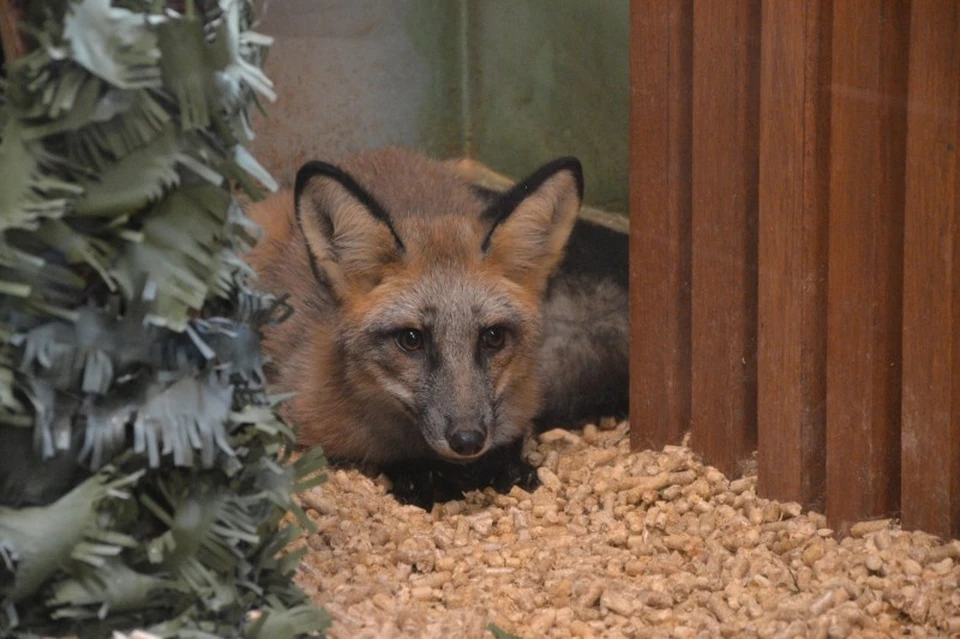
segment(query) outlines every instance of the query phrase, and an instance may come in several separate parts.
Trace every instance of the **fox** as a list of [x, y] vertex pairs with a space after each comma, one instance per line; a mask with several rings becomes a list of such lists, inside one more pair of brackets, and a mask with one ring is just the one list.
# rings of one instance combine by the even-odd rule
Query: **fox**
[[625, 410], [627, 317], [625, 287], [562, 265], [583, 202], [584, 180], [581, 162], [574, 157], [555, 158], [503, 192], [470, 183], [447, 162], [404, 149], [393, 147], [355, 152], [333, 163], [312, 159], [298, 170], [292, 187], [247, 206], [247, 213], [263, 234], [247, 258], [264, 289], [290, 298], [292, 317], [264, 330], [263, 343], [270, 383], [295, 394], [280, 406], [283, 418], [297, 427], [300, 447], [320, 446], [331, 463], [372, 467], [388, 476], [396, 499], [428, 509], [436, 502], [458, 498], [467, 490], [489, 486], [504, 494], [515, 485], [531, 491], [540, 483], [535, 469], [521, 457], [524, 439], [544, 424], [575, 421]]

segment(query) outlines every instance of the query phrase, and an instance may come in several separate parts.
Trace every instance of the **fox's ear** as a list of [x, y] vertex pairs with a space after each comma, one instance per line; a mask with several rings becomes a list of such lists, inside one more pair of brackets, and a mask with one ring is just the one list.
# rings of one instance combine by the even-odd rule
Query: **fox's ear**
[[542, 287], [561, 259], [563, 250], [580, 210], [583, 194], [583, 177], [581, 163], [575, 158], [567, 157], [550, 162], [500, 196], [483, 214], [491, 225], [481, 248], [492, 262], [505, 265], [512, 279], [537, 287]]
[[312, 268], [318, 280], [328, 283], [337, 297], [341, 297], [351, 290], [367, 291], [379, 282], [384, 266], [399, 259], [405, 249], [388, 215], [375, 199], [350, 176], [333, 165], [313, 160], [302, 166], [296, 176], [294, 195], [297, 223], [306, 241]]

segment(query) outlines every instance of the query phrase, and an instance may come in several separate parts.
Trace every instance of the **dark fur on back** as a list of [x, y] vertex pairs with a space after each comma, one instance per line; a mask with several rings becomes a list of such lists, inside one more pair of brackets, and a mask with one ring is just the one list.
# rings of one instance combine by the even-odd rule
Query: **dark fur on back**
[[[573, 228], [563, 260], [548, 286], [544, 306], [544, 339], [541, 354], [543, 391], [542, 409], [534, 420], [539, 431], [557, 427], [577, 427], [602, 417], [624, 417], [628, 411], [629, 354], [628, 235], [580, 218]], [[488, 201], [494, 201], [501, 193], [483, 186], [474, 186], [474, 191]]]

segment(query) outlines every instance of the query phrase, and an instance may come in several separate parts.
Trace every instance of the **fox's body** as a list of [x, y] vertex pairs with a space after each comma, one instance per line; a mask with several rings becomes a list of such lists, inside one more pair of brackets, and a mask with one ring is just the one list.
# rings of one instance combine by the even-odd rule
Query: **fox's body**
[[[571, 159], [554, 161], [504, 195], [487, 194], [465, 182], [449, 165], [394, 148], [349, 156], [336, 166], [312, 162], [298, 172], [296, 190], [281, 192], [251, 207], [250, 215], [264, 231], [264, 238], [249, 258], [267, 290], [290, 294], [294, 315], [267, 333], [265, 345], [276, 385], [299, 393], [285, 404], [285, 416], [298, 426], [302, 445], [321, 444], [329, 457], [387, 465], [425, 460], [472, 461], [520, 440], [539, 414], [561, 419], [579, 408], [567, 399], [576, 389], [550, 386], [544, 360], [590, 349], [591, 329], [577, 331], [578, 314], [585, 312], [578, 293], [604, 297], [603, 287], [555, 277], [580, 207], [582, 184], [579, 163]], [[625, 371], [626, 300], [621, 290], [609, 292], [611, 325], [592, 329], [614, 331]], [[559, 379], [575, 384], [563, 370], [554, 370]], [[554, 406], [543, 406], [544, 394]], [[625, 378], [611, 383], [625, 386]]]

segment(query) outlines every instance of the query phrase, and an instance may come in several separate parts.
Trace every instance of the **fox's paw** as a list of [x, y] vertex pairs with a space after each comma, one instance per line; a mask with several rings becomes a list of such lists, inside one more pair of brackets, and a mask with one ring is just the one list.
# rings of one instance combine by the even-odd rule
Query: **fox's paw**
[[540, 484], [536, 468], [525, 461], [522, 457], [522, 439], [515, 443], [507, 446], [498, 451], [496, 471], [492, 478], [491, 485], [498, 493], [505, 494], [509, 492], [514, 485], [528, 492], [534, 491]]
[[528, 492], [533, 492], [540, 484], [536, 468], [519, 458], [507, 460], [503, 465], [500, 471], [493, 481], [492, 486], [498, 493], [505, 494], [509, 492], [513, 486], [518, 486]]
[[385, 471], [385, 475], [391, 481], [392, 487], [389, 492], [400, 503], [406, 505], [415, 505], [427, 511], [431, 510], [435, 502], [435, 490], [433, 476], [428, 468], [398, 468]]
[[400, 504], [414, 505], [430, 511], [434, 504], [463, 498], [464, 493], [473, 490], [481, 490], [487, 486], [493, 487], [498, 493], [507, 494], [514, 485], [528, 492], [535, 490], [540, 484], [536, 468], [524, 461], [521, 454], [523, 441], [519, 441], [495, 449], [474, 462], [467, 464], [457, 464], [442, 460], [429, 460], [409, 461], [382, 469], [392, 485], [390, 492]]

